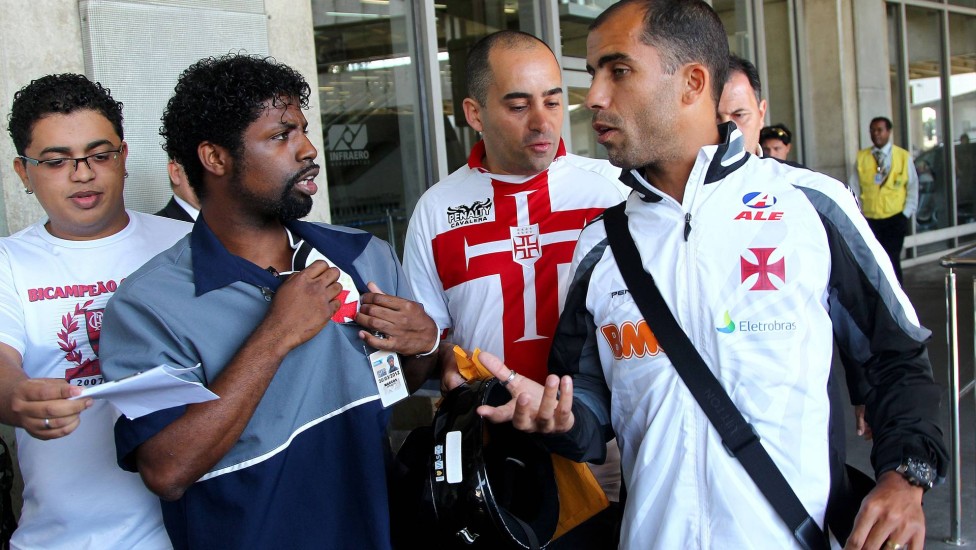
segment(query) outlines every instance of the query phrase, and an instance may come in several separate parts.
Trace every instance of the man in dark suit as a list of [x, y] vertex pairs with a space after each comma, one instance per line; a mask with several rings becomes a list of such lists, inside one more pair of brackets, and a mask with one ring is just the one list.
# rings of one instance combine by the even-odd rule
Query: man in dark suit
[[165, 207], [156, 213], [156, 215], [193, 223], [199, 214], [200, 203], [195, 193], [189, 184], [183, 168], [179, 163], [171, 159], [167, 167], [171, 187], [173, 191], [173, 195]]

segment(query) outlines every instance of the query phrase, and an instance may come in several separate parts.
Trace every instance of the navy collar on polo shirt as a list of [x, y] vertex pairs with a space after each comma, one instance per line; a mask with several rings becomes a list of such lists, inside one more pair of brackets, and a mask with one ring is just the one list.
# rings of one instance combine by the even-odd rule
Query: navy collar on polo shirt
[[[277, 289], [283, 281], [266, 270], [240, 257], [230, 253], [200, 216], [195, 223], [191, 233], [190, 240], [195, 287], [197, 296], [239, 281], [263, 288]], [[354, 261], [360, 256], [373, 236], [368, 233], [349, 233], [310, 223], [295, 220], [284, 224], [292, 234], [305, 240], [343, 271], [350, 275], [361, 293], [367, 291], [365, 283], [353, 266]]]

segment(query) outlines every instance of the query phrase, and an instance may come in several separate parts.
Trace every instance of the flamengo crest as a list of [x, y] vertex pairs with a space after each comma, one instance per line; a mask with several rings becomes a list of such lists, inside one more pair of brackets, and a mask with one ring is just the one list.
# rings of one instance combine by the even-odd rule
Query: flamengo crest
[[[66, 313], [62, 318], [62, 330], [57, 333], [59, 346], [65, 353], [65, 359], [78, 366], [66, 369], [65, 377], [70, 383], [73, 379], [101, 376], [100, 363], [98, 357], [99, 344], [104, 308], [88, 309], [93, 303], [92, 299], [80, 304], [76, 304], [73, 312]], [[91, 348], [96, 357], [85, 359], [82, 351], [78, 349], [78, 341], [71, 336], [78, 330], [78, 317], [85, 320], [86, 333]]]

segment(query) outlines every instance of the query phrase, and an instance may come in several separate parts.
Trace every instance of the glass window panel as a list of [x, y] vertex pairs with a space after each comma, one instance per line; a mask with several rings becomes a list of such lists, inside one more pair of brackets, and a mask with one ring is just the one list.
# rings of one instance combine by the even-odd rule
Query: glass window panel
[[968, 7], [976, 7], [976, 0], [947, 0], [949, 4], [951, 4]]
[[589, 26], [596, 17], [617, 0], [559, 0], [559, 10], [562, 56], [586, 58], [586, 42]]
[[311, 0], [322, 119], [325, 142], [324, 163], [327, 173], [332, 223], [361, 228], [389, 241], [401, 253], [406, 227], [413, 205], [426, 186], [423, 158], [426, 153], [420, 133], [415, 42], [411, 34], [415, 31], [408, 2], [401, 0], [386, 2], [347, 0]]
[[478, 134], [468, 126], [464, 115], [462, 103], [467, 94], [465, 79], [466, 60], [469, 49], [481, 38], [496, 31], [510, 29], [534, 33], [534, 23], [519, 14], [530, 6], [530, 2], [513, 0], [485, 0], [474, 2], [467, 0], [438, 0], [435, 5], [439, 64], [449, 171], [454, 171], [466, 162], [468, 153], [479, 138]]
[[[575, 86], [568, 84], [569, 99], [566, 114], [570, 119], [570, 130], [572, 137], [571, 152], [585, 157], [607, 159], [608, 155], [605, 147], [596, 141], [596, 135], [592, 128], [592, 112], [586, 107], [585, 102], [588, 91], [588, 86]], [[585, 79], [589, 80], [589, 75], [584, 75]]]
[[[891, 93], [891, 118], [895, 129], [895, 135], [903, 137], [907, 135], [906, 125], [902, 117], [902, 105], [904, 105], [904, 92], [903, 79], [900, 73], [900, 59], [903, 45], [900, 44], [901, 28], [899, 22], [899, 6], [895, 4], [889, 4], [887, 8], [888, 20], [888, 29], [887, 33], [889, 60], [889, 81]], [[905, 140], [899, 139], [900, 143]]]
[[749, 0], [713, 0], [712, 4], [713, 8], [719, 16], [726, 31], [728, 38], [730, 52], [750, 61], [754, 61], [755, 57], [752, 51], [752, 38], [749, 34], [747, 6], [744, 4]]
[[976, 17], [958, 14], [949, 14], [950, 63], [950, 87], [953, 119], [955, 162], [955, 181], [957, 197], [957, 219], [959, 224], [968, 223], [976, 221]]
[[764, 4], [764, 30], [766, 45], [766, 80], [763, 84], [764, 95], [768, 102], [767, 119], [771, 124], [784, 124], [792, 131], [793, 137], [789, 160], [797, 161], [801, 145], [800, 140], [801, 133], [797, 123], [794, 100], [794, 62], [791, 47], [794, 38], [791, 32], [789, 4], [787, 0], [767, 0]]
[[[941, 13], [909, 6], [906, 10], [908, 68], [909, 140], [919, 178], [919, 205], [915, 219], [917, 233], [950, 226], [952, 222], [950, 180], [946, 173], [946, 157], [943, 145], [943, 118], [941, 67]], [[940, 242], [918, 247], [918, 255], [946, 248], [946, 243]], [[905, 146], [905, 142], [900, 137], [905, 135], [905, 128], [895, 128], [891, 134], [895, 144]]]

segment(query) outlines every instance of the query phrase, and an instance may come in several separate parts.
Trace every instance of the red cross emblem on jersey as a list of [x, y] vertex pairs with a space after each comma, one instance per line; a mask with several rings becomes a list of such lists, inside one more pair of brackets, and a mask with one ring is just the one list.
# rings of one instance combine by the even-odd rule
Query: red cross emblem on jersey
[[782, 282], [786, 283], [785, 257], [773, 263], [769, 263], [769, 258], [776, 249], [774, 248], [748, 248], [755, 256], [758, 263], [752, 263], [743, 256], [740, 256], [740, 260], [741, 282], [745, 282], [750, 276], [758, 274], [758, 277], [754, 285], [749, 289], [750, 291], [763, 290], [778, 290], [769, 277], [770, 274], [777, 276]]
[[[432, 242], [435, 265], [445, 290], [482, 277], [499, 277], [502, 291], [504, 355], [508, 366], [529, 377], [540, 381], [545, 378], [549, 348], [559, 316], [559, 266], [571, 263], [573, 250], [584, 225], [602, 212], [604, 208], [587, 208], [553, 211], [548, 186], [548, 170], [521, 184], [492, 181], [494, 217], [485, 222], [459, 227], [438, 235]], [[490, 300], [500, 299], [489, 295]]]
[[510, 231], [512, 236], [512, 245], [513, 261], [524, 266], [533, 264], [541, 257], [542, 251], [538, 224], [533, 224], [529, 226], [510, 227]]
[[342, 290], [337, 296], [336, 298], [341, 304], [339, 309], [334, 314], [331, 319], [333, 322], [340, 323], [347, 323], [353, 321], [358, 310], [358, 299], [354, 299], [353, 301], [347, 301], [349, 297], [350, 293], [348, 290]]

